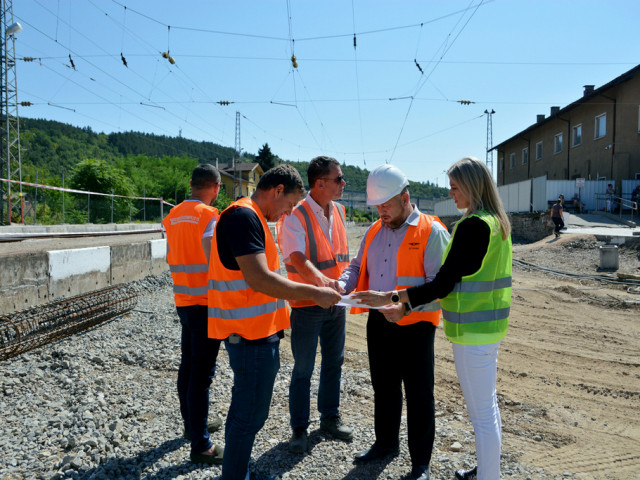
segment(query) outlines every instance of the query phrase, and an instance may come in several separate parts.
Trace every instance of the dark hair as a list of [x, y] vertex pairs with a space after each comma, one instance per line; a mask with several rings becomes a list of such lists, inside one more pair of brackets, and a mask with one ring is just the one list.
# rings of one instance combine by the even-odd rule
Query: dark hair
[[260, 179], [257, 185], [257, 190], [268, 190], [283, 184], [285, 195], [296, 191], [302, 195], [304, 192], [304, 184], [298, 171], [290, 165], [286, 164], [282, 164], [268, 170]]
[[191, 184], [193, 189], [200, 189], [207, 188], [220, 183], [221, 179], [219, 171], [210, 164], [199, 164], [193, 171], [191, 179]]
[[325, 156], [318, 156], [311, 160], [307, 170], [307, 174], [309, 186], [311, 188], [315, 185], [316, 180], [327, 175], [331, 172], [331, 167], [339, 167], [340, 163], [334, 158]]

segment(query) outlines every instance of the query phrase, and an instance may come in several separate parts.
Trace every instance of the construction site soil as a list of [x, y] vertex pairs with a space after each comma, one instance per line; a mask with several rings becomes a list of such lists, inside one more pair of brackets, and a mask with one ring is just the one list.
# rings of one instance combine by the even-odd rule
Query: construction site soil
[[[640, 286], [608, 285], [587, 278], [571, 279], [553, 273], [514, 265], [512, 308], [509, 331], [500, 348], [498, 367], [498, 395], [501, 401], [503, 428], [503, 452], [522, 451], [520, 462], [538, 467], [548, 474], [576, 478], [608, 478], [623, 479], [640, 478]], [[599, 272], [599, 246], [604, 244], [591, 235], [562, 235], [558, 240], [552, 235], [535, 243], [514, 245], [513, 257], [541, 267], [588, 276], [606, 274], [616, 279], [616, 273]], [[436, 398], [461, 397], [450, 344], [440, 330], [436, 336]], [[365, 314], [348, 318], [347, 348], [366, 352]], [[637, 248], [619, 248], [619, 273], [640, 275], [640, 253]], [[354, 253], [365, 231], [350, 236]]]
[[[534, 466], [523, 476], [513, 473], [511, 478], [529, 478], [627, 479], [640, 477], [640, 286], [607, 284], [589, 277], [596, 275], [606, 275], [616, 279], [615, 272], [599, 272], [599, 242], [591, 235], [564, 235], [557, 239], [551, 236], [535, 243], [514, 245], [513, 299], [509, 333], [501, 345], [498, 367], [498, 389], [503, 421], [503, 454], [524, 465]], [[446, 416], [451, 427], [470, 430], [454, 366], [451, 345], [439, 330], [436, 336], [436, 398], [440, 415]], [[346, 355], [345, 370], [363, 370], [362, 353], [366, 351], [366, 315], [349, 315], [346, 350], [360, 355]], [[637, 248], [620, 247], [619, 272], [631, 275], [640, 275], [640, 260]], [[354, 227], [349, 230], [351, 251], [356, 253], [367, 227]], [[363, 405], [343, 405], [346, 415], [354, 408], [372, 412], [371, 397]], [[292, 361], [288, 338], [281, 347], [283, 365]], [[372, 413], [358, 429], [373, 429]], [[470, 454], [474, 451], [472, 437], [461, 447]], [[569, 278], [556, 271], [578, 273], [580, 277]], [[87, 246], [85, 240], [75, 239], [74, 247]], [[518, 261], [545, 268], [541, 270]], [[17, 250], [20, 244], [11, 244]]]

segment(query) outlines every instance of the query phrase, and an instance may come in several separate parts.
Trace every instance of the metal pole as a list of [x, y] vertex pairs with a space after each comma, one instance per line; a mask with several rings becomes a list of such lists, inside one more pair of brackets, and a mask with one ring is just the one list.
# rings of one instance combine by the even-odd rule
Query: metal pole
[[38, 189], [37, 184], [38, 186], [38, 170], [36, 170], [36, 181], [35, 194], [34, 213], [34, 224], [38, 223], [37, 222], [37, 206], [38, 196], [37, 198]]
[[88, 210], [87, 223], [91, 223], [90, 218], [90, 194], [88, 194]]
[[111, 201], [111, 223], [114, 223], [114, 191], [112, 188]]
[[146, 222], [146, 187], [147, 186], [143, 187], [143, 221]]
[[64, 225], [65, 221], [65, 190], [64, 192], [65, 185], [64, 172], [62, 175], [62, 189], [63, 187], [62, 194], [62, 222]]

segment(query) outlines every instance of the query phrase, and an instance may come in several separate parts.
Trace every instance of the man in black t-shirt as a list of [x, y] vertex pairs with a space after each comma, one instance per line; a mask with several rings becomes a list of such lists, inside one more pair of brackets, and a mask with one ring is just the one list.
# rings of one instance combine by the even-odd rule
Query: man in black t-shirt
[[209, 274], [209, 337], [224, 340], [234, 378], [231, 403], [227, 416], [225, 436], [225, 447], [221, 480], [245, 480], [252, 448], [257, 433], [262, 427], [268, 416], [275, 377], [279, 368], [279, 342], [284, 330], [289, 327], [288, 306], [280, 299], [297, 300], [313, 300], [325, 309], [341, 300], [341, 295], [331, 288], [293, 282], [280, 275], [277, 248], [266, 221], [276, 221], [284, 214], [290, 214], [302, 195], [304, 188], [299, 173], [290, 165], [281, 165], [266, 172], [257, 185], [257, 189], [251, 197], [238, 200], [222, 213], [213, 232]]

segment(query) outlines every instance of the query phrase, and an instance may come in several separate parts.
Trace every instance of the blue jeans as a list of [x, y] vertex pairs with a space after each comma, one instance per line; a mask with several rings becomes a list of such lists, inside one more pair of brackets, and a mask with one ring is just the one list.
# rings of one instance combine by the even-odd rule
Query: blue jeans
[[181, 414], [184, 422], [185, 428], [191, 436], [191, 453], [199, 454], [207, 450], [212, 446], [207, 428], [207, 423], [209, 403], [209, 390], [215, 371], [216, 361], [220, 346], [220, 340], [208, 338], [207, 329], [207, 306], [196, 305], [176, 308], [182, 326], [181, 343], [181, 362], [179, 367], [177, 383]]
[[292, 429], [308, 427], [310, 414], [310, 387], [315, 361], [318, 338], [320, 341], [321, 357], [320, 381], [317, 401], [321, 419], [330, 418], [339, 414], [341, 371], [344, 360], [344, 351], [346, 331], [346, 308], [340, 306], [324, 309], [318, 306], [291, 308], [291, 347], [295, 361], [289, 391], [289, 399], [290, 421]]
[[242, 341], [238, 343], [231, 343], [225, 339], [225, 345], [229, 358], [230, 366], [234, 374], [234, 379], [231, 402], [226, 420], [225, 437], [225, 449], [222, 467], [222, 480], [244, 480], [246, 475], [256, 434], [261, 430], [268, 416], [275, 378], [280, 366], [279, 349], [279, 341], [261, 344], [253, 344]]

